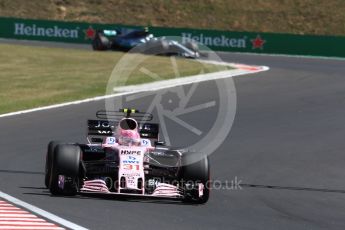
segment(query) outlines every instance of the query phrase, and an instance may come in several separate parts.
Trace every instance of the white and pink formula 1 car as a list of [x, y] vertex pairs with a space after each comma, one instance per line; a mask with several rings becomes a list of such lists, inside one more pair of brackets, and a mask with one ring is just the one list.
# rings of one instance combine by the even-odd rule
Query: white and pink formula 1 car
[[55, 141], [49, 142], [46, 158], [45, 185], [53, 195], [71, 196], [79, 194], [93, 194], [97, 193], [140, 198], [145, 197], [174, 199], [192, 203], [207, 203], [209, 196], [209, 164], [208, 157], [196, 152], [165, 146], [164, 142], [159, 141], [159, 124], [147, 122], [153, 119], [152, 114], [140, 112], [134, 109], [121, 109], [117, 111], [99, 111], [95, 114], [99, 120], [88, 120], [88, 144], [66, 143]]

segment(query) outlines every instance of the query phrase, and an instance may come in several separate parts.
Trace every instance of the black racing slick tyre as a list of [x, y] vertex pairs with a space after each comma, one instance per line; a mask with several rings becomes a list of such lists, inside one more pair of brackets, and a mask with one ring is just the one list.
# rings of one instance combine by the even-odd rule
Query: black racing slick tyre
[[192, 41], [188, 41], [190, 42], [186, 42], [185, 45], [186, 47], [196, 53], [199, 52], [199, 47], [197, 43]]
[[[207, 156], [203, 156], [202, 159], [190, 164], [189, 156], [184, 156], [183, 162], [186, 163], [182, 168], [182, 178], [185, 184], [185, 197], [183, 201], [187, 203], [202, 204], [206, 203], [209, 199], [210, 179], [210, 171], [209, 160]], [[202, 195], [199, 194], [199, 189], [203, 190], [202, 191]]]
[[52, 163], [54, 150], [57, 145], [62, 144], [62, 142], [58, 141], [52, 141], [48, 143], [46, 158], [45, 171], [45, 181], [44, 181], [46, 188], [49, 188], [49, 183], [51, 175], [51, 173]]
[[106, 37], [101, 33], [97, 33], [95, 37], [92, 42], [93, 51], [94, 50], [100, 51], [107, 50], [109, 46], [109, 39]]
[[71, 196], [76, 195], [78, 191], [79, 179], [79, 170], [81, 158], [81, 150], [79, 146], [70, 144], [60, 144], [55, 147], [53, 156], [51, 176], [50, 179], [49, 188], [52, 195], [67, 195]]

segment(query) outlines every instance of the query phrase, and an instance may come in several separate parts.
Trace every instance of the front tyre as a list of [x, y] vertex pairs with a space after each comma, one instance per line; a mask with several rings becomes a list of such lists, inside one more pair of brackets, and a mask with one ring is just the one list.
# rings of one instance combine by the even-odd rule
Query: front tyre
[[185, 45], [186, 47], [195, 53], [199, 53], [199, 47], [197, 43], [192, 41], [188, 41], [190, 42], [186, 42]]
[[99, 31], [95, 36], [95, 37], [92, 41], [92, 46], [93, 50], [99, 51], [103, 51], [108, 49], [109, 47], [110, 42], [108, 38], [103, 35], [103, 33], [99, 33]]
[[80, 147], [76, 145], [66, 144], [60, 144], [55, 147], [54, 151], [52, 164], [52, 168], [49, 186], [50, 192], [54, 195], [72, 195], [70, 196], [76, 195], [78, 191], [79, 179], [79, 169], [81, 158], [81, 151]]
[[51, 175], [52, 164], [53, 158], [54, 150], [57, 145], [62, 144], [62, 142], [58, 141], [50, 141], [48, 145], [46, 157], [45, 172], [45, 184], [46, 188], [49, 188], [49, 183]]
[[184, 182], [185, 192], [185, 197], [183, 201], [189, 203], [203, 204], [207, 202], [209, 198], [210, 180], [210, 171], [209, 160], [207, 156], [205, 156], [200, 160], [191, 164], [189, 164], [191, 157], [187, 155], [184, 158], [183, 163], [187, 163], [182, 167], [182, 178]]

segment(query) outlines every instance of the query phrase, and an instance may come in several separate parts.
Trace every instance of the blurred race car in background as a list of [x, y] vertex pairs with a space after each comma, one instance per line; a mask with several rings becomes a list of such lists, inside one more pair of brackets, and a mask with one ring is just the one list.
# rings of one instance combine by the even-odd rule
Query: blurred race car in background
[[150, 54], [172, 56], [179, 56], [189, 58], [200, 58], [199, 48], [197, 43], [192, 41], [188, 41], [183, 44], [177, 41], [164, 38], [165, 37], [157, 38], [153, 34], [149, 33], [147, 29], [138, 29], [125, 32], [118, 30], [97, 30], [92, 42], [92, 46], [94, 50], [111, 50], [128, 51], [134, 48], [136, 48], [132, 51], [146, 54]]
[[[111, 194], [117, 196], [126, 196], [140, 198], [146, 197], [150, 198], [171, 199], [200, 204], [207, 202], [209, 197], [209, 164], [208, 157], [199, 153], [177, 148], [165, 146], [164, 142], [159, 141], [159, 123], [149, 123], [153, 118], [152, 114], [140, 112], [134, 109], [122, 109], [118, 111], [99, 111], [95, 114], [99, 120], [88, 120], [88, 144], [70, 143], [64, 143], [57, 141], [49, 142], [46, 158], [45, 184], [53, 195], [72, 196], [78, 194]], [[129, 138], [128, 134], [137, 134], [137, 139]]]

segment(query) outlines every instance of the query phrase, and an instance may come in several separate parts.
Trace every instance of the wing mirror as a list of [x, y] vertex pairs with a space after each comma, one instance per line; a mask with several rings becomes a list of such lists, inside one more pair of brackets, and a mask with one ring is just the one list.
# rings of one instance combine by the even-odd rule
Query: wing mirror
[[156, 146], [164, 146], [167, 144], [163, 141], [156, 141], [154, 142]]

